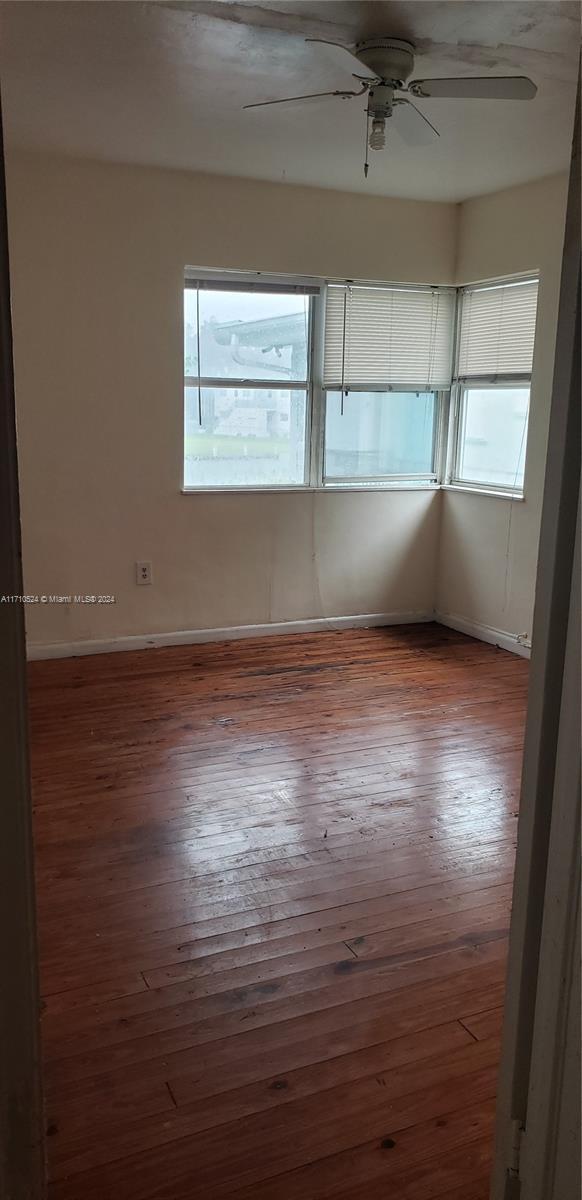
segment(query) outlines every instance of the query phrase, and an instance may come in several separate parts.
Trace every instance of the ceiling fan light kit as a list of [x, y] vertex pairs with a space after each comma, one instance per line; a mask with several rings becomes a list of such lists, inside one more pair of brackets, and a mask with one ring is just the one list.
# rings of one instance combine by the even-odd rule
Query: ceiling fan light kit
[[379, 118], [374, 118], [371, 125], [371, 129], [368, 141], [370, 149], [375, 150], [381, 150], [385, 148], [386, 136], [386, 124], [385, 119]]
[[[521, 76], [502, 77], [498, 76], [441, 78], [407, 81], [414, 68], [415, 48], [412, 43], [401, 39], [381, 37], [359, 42], [352, 48], [322, 39], [305, 39], [309, 44], [329, 46], [339, 51], [350, 59], [354, 79], [361, 85], [358, 90], [341, 89], [259, 102], [243, 106], [250, 109], [326, 97], [337, 97], [346, 100], [367, 94], [366, 119], [366, 149], [380, 151], [386, 147], [386, 123], [393, 120], [396, 130], [407, 144], [414, 146], [429, 145], [440, 133], [409, 98], [420, 99], [529, 100], [535, 98], [537, 87], [529, 78]], [[363, 171], [368, 174], [367, 152]]]

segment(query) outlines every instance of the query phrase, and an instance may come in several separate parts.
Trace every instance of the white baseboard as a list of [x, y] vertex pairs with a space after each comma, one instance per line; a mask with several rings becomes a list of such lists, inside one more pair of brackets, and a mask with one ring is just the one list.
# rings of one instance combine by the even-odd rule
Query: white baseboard
[[531, 644], [524, 640], [523, 636], [510, 633], [476, 622], [468, 620], [463, 617], [452, 614], [446, 614], [436, 611], [434, 618], [436, 622], [473, 637], [529, 659], [531, 652]]
[[286, 634], [340, 630], [348, 628], [369, 627], [431, 622], [435, 619], [433, 612], [378, 613], [289, 621], [255, 625], [191, 630], [143, 635], [130, 635], [104, 640], [96, 640], [65, 643], [28, 643], [27, 656], [29, 660], [60, 658], [145, 649], [155, 647], [217, 642]]

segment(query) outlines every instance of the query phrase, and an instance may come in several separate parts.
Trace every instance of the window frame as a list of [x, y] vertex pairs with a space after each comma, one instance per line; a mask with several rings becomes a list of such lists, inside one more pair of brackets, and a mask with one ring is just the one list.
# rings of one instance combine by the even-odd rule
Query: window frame
[[383, 385], [350, 386], [348, 394], [357, 392], [386, 394], [391, 391], [403, 393], [432, 392], [434, 399], [434, 412], [432, 472], [419, 474], [361, 476], [325, 477], [325, 435], [328, 392], [336, 393], [340, 390], [337, 386], [325, 387], [323, 381], [323, 364], [325, 345], [325, 313], [328, 286], [352, 284], [356, 287], [384, 289], [397, 292], [419, 291], [430, 293], [436, 288], [454, 293], [452, 338], [451, 343], [451, 378], [456, 352], [458, 297], [459, 290], [455, 285], [361, 280], [327, 279], [321, 295], [321, 329], [318, 341], [319, 361], [317, 365], [316, 386], [318, 390], [317, 411], [319, 425], [317, 442], [319, 470], [317, 487], [329, 491], [337, 491], [438, 490], [443, 484], [447, 458], [447, 441], [451, 388], [427, 388], [426, 381], [415, 386]]
[[[452, 416], [453, 434], [450, 458], [450, 470], [447, 474], [447, 485], [452, 488], [522, 500], [525, 495], [525, 474], [531, 398], [531, 376], [516, 375], [501, 377], [468, 377], [455, 382], [452, 391]], [[471, 389], [488, 390], [505, 390], [518, 387], [529, 390], [527, 424], [524, 451], [524, 486], [505, 487], [497, 483], [477, 480], [469, 480], [459, 476], [465, 413], [465, 393]]]
[[386, 395], [392, 390], [397, 394], [412, 394], [421, 393], [434, 395], [434, 417], [432, 441], [432, 456], [433, 470], [429, 472], [396, 474], [375, 475], [367, 477], [357, 475], [351, 476], [325, 476], [325, 442], [328, 394], [338, 394], [338, 388], [322, 389], [322, 438], [321, 485], [324, 489], [335, 491], [343, 487], [352, 490], [359, 487], [363, 490], [381, 490], [400, 489], [406, 485], [408, 490], [437, 489], [440, 483], [440, 474], [443, 416], [448, 392], [441, 389], [413, 388], [400, 388], [388, 389], [384, 387], [374, 388], [368, 386], [350, 388], [347, 394], [352, 395], [356, 393]]
[[[306, 381], [234, 379], [182, 375], [182, 425], [181, 490], [183, 494], [299, 492], [314, 491], [408, 491], [448, 489], [517, 500], [525, 498], [530, 411], [525, 446], [524, 487], [506, 488], [480, 481], [467, 481], [459, 477], [462, 428], [462, 406], [464, 390], [471, 387], [527, 387], [531, 390], [532, 373], [498, 376], [458, 376], [462, 298], [465, 291], [530, 281], [540, 282], [540, 270], [462, 285], [454, 289], [456, 294], [452, 342], [453, 348], [451, 388], [427, 389], [426, 384], [417, 387], [351, 387], [349, 392], [432, 391], [435, 398], [435, 417], [433, 435], [433, 472], [420, 475], [404, 475], [325, 477], [325, 437], [327, 392], [339, 389], [323, 387], [326, 295], [328, 285], [349, 283], [397, 290], [409, 287], [432, 289], [430, 284], [407, 285], [402, 283], [278, 275], [265, 272], [218, 271], [204, 268], [186, 268], [183, 279], [183, 292], [198, 281], [211, 288], [214, 281], [224, 290], [229, 283], [261, 291], [261, 284], [283, 291], [297, 287], [313, 288], [309, 298], [307, 377]], [[258, 388], [279, 391], [284, 382], [286, 389], [306, 391], [304, 476], [301, 484], [185, 484], [185, 442], [184, 387]]]
[[[503, 277], [472, 284], [468, 283], [458, 288], [457, 312], [456, 316], [454, 366], [451, 393], [448, 442], [444, 486], [451, 489], [521, 501], [525, 500], [525, 490], [527, 463], [527, 451], [531, 410], [531, 388], [533, 369], [528, 373], [519, 372], [498, 374], [459, 375], [459, 364], [463, 296], [465, 292], [519, 283], [536, 282], [538, 286], [538, 305], [539, 296], [540, 272], [529, 272], [522, 274]], [[524, 452], [524, 486], [503, 487], [496, 483], [483, 481], [471, 481], [461, 478], [459, 473], [462, 448], [462, 438], [464, 419], [464, 393], [472, 388], [497, 390], [508, 389], [514, 387], [529, 388], [527, 425]]]
[[[184, 273], [182, 292], [182, 314], [184, 305], [184, 293], [189, 289], [196, 290], [196, 283], [203, 283], [208, 291], [215, 282], [221, 290], [228, 290], [228, 284], [237, 285], [237, 290], [244, 292], [246, 284], [248, 292], [264, 290], [268, 291], [270, 285], [277, 294], [293, 294], [295, 287], [318, 288], [318, 293], [306, 293], [309, 302], [306, 380], [284, 380], [254, 379], [250, 377], [231, 378], [182, 374], [182, 479], [181, 490], [183, 494], [212, 493], [262, 493], [310, 490], [312, 467], [311, 433], [314, 401], [313, 370], [314, 332], [316, 321], [316, 312], [321, 306], [322, 281], [311, 278], [279, 276], [260, 272], [217, 271], [188, 268]], [[243, 389], [305, 392], [305, 420], [303, 482], [282, 484], [187, 484], [185, 480], [185, 426], [184, 395], [186, 387], [197, 388]], [[184, 341], [184, 329], [182, 324], [182, 345]]]

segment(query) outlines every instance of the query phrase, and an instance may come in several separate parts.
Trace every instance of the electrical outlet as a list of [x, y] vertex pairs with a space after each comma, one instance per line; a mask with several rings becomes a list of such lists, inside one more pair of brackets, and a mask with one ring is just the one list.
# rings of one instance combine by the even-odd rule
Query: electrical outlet
[[135, 562], [136, 576], [136, 584], [142, 586], [148, 585], [152, 584], [152, 562], [147, 560]]

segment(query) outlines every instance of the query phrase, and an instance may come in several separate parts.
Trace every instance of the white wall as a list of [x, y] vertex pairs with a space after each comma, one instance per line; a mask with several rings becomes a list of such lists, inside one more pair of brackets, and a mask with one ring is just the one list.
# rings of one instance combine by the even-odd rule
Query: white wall
[[[363, 614], [428, 615], [435, 609], [446, 618], [515, 635], [530, 634], [550, 397], [567, 178], [555, 177], [457, 205], [373, 198], [259, 182], [35, 156], [16, 156], [7, 163], [25, 585], [30, 594], [114, 593], [115, 606], [37, 605], [27, 608], [28, 644], [73, 643], [126, 636]], [[182, 281], [184, 265], [417, 282], [467, 282], [539, 268], [541, 277], [524, 503], [439, 491], [182, 495]], [[135, 586], [134, 562], [151, 558], [155, 584], [147, 589]]]
[[441, 535], [436, 598], [437, 613], [513, 635], [531, 634], [539, 533], [551, 395], [567, 189], [568, 180], [565, 174], [465, 202], [460, 208], [456, 273], [456, 282], [464, 283], [533, 270], [540, 271], [540, 283], [523, 503], [447, 490], [442, 493]]
[[[433, 610], [440, 509], [439, 492], [182, 495], [182, 279], [185, 264], [316, 275], [446, 283], [453, 279], [457, 211], [454, 205], [390, 200], [248, 181], [33, 156], [12, 158], [7, 163], [25, 586], [30, 594], [114, 593], [115, 606], [57, 605], [27, 607], [28, 643], [74, 642], [112, 637], [367, 613], [426, 614]], [[152, 559], [155, 583], [148, 589], [134, 585], [134, 561]]]

